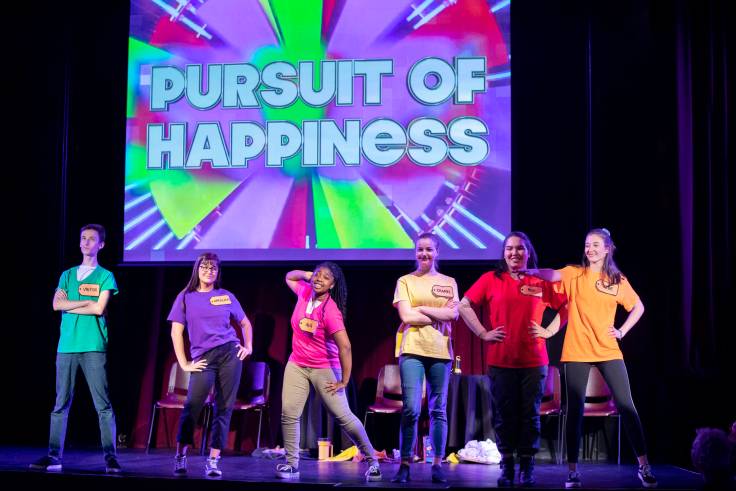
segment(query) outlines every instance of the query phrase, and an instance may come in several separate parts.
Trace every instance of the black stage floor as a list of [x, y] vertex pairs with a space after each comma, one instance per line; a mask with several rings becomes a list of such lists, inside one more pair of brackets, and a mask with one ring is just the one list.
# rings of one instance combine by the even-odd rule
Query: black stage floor
[[[119, 475], [105, 475], [101, 452], [72, 450], [65, 453], [63, 473], [47, 473], [28, 470], [28, 464], [44, 454], [44, 449], [1, 447], [0, 452], [0, 485], [4, 490], [26, 489], [50, 489], [111, 491], [116, 490], [137, 491], [143, 489], [167, 490], [204, 489], [268, 489], [311, 490], [335, 488], [344, 489], [386, 488], [429, 489], [464, 489], [495, 488], [499, 470], [498, 465], [464, 464], [448, 464], [444, 465], [448, 478], [448, 484], [432, 484], [430, 478], [430, 466], [425, 464], [412, 465], [412, 482], [405, 485], [394, 484], [389, 481], [399, 464], [382, 463], [383, 482], [367, 483], [362, 480], [366, 464], [347, 462], [329, 463], [303, 459], [300, 465], [301, 479], [290, 481], [278, 480], [274, 475], [275, 465], [283, 460], [258, 459], [245, 456], [223, 456], [220, 466], [224, 475], [218, 479], [204, 478], [204, 457], [193, 455], [189, 457], [189, 475], [183, 479], [172, 476], [173, 452], [169, 450], [156, 450], [147, 455], [142, 450], [120, 450], [119, 460], [124, 472]], [[580, 463], [584, 489], [601, 489], [610, 490], [641, 489], [641, 485], [635, 474], [635, 466], [598, 463]], [[697, 490], [702, 484], [699, 474], [670, 465], [659, 465], [652, 467], [659, 481], [658, 490]], [[564, 489], [567, 467], [548, 463], [538, 463], [536, 469], [537, 489]]]

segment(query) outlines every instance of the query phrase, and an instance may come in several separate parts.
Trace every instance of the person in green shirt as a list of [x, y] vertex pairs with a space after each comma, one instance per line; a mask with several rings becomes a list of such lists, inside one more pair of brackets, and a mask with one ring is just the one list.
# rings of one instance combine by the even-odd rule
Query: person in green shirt
[[109, 395], [106, 368], [106, 355], [108, 335], [105, 313], [110, 296], [119, 293], [113, 274], [99, 265], [97, 257], [98, 253], [105, 245], [105, 228], [97, 224], [88, 224], [80, 229], [80, 247], [83, 257], [81, 265], [62, 272], [53, 300], [53, 309], [62, 313], [56, 364], [56, 401], [51, 416], [48, 454], [29, 465], [33, 469], [51, 471], [62, 471], [62, 460], [69, 408], [71, 407], [77, 370], [81, 368], [89, 387], [98, 416], [107, 473], [121, 473], [116, 453], [116, 429], [115, 418]]

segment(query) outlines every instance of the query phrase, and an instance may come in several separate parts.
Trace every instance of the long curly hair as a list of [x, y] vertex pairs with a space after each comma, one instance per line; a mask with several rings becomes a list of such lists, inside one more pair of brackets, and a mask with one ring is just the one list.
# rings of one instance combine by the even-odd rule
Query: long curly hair
[[[333, 276], [334, 280], [334, 285], [332, 289], [328, 291], [328, 298], [325, 303], [325, 306], [331, 300], [335, 302], [343, 317], [343, 319], [347, 318], [347, 297], [348, 295], [347, 286], [344, 274], [342, 270], [336, 263], [330, 261], [326, 261], [318, 264], [314, 269], [315, 272], [321, 268], [325, 268], [329, 269]], [[322, 311], [322, 316], [324, 316], [324, 308]]]

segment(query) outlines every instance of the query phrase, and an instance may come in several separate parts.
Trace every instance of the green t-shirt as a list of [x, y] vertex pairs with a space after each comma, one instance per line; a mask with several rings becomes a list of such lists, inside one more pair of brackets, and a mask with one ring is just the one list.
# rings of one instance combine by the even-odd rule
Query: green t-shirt
[[[58, 352], [63, 353], [96, 352], [105, 352], [107, 348], [108, 334], [105, 316], [87, 315], [62, 312]], [[116, 282], [112, 273], [98, 265], [89, 275], [80, 282], [77, 278], [78, 267], [70, 268], [62, 273], [57, 289], [65, 290], [69, 301], [90, 300], [97, 301], [101, 292], [110, 290], [112, 296], [118, 293]]]

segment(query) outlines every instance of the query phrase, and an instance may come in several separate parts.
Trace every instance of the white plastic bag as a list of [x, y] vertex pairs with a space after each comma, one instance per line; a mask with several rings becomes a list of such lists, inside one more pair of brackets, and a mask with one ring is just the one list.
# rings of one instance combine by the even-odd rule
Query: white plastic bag
[[465, 447], [456, 453], [460, 457], [461, 461], [486, 464], [498, 464], [501, 460], [501, 455], [497, 448], [495, 443], [492, 440], [488, 439], [484, 441], [480, 441], [472, 440], [467, 443]]

